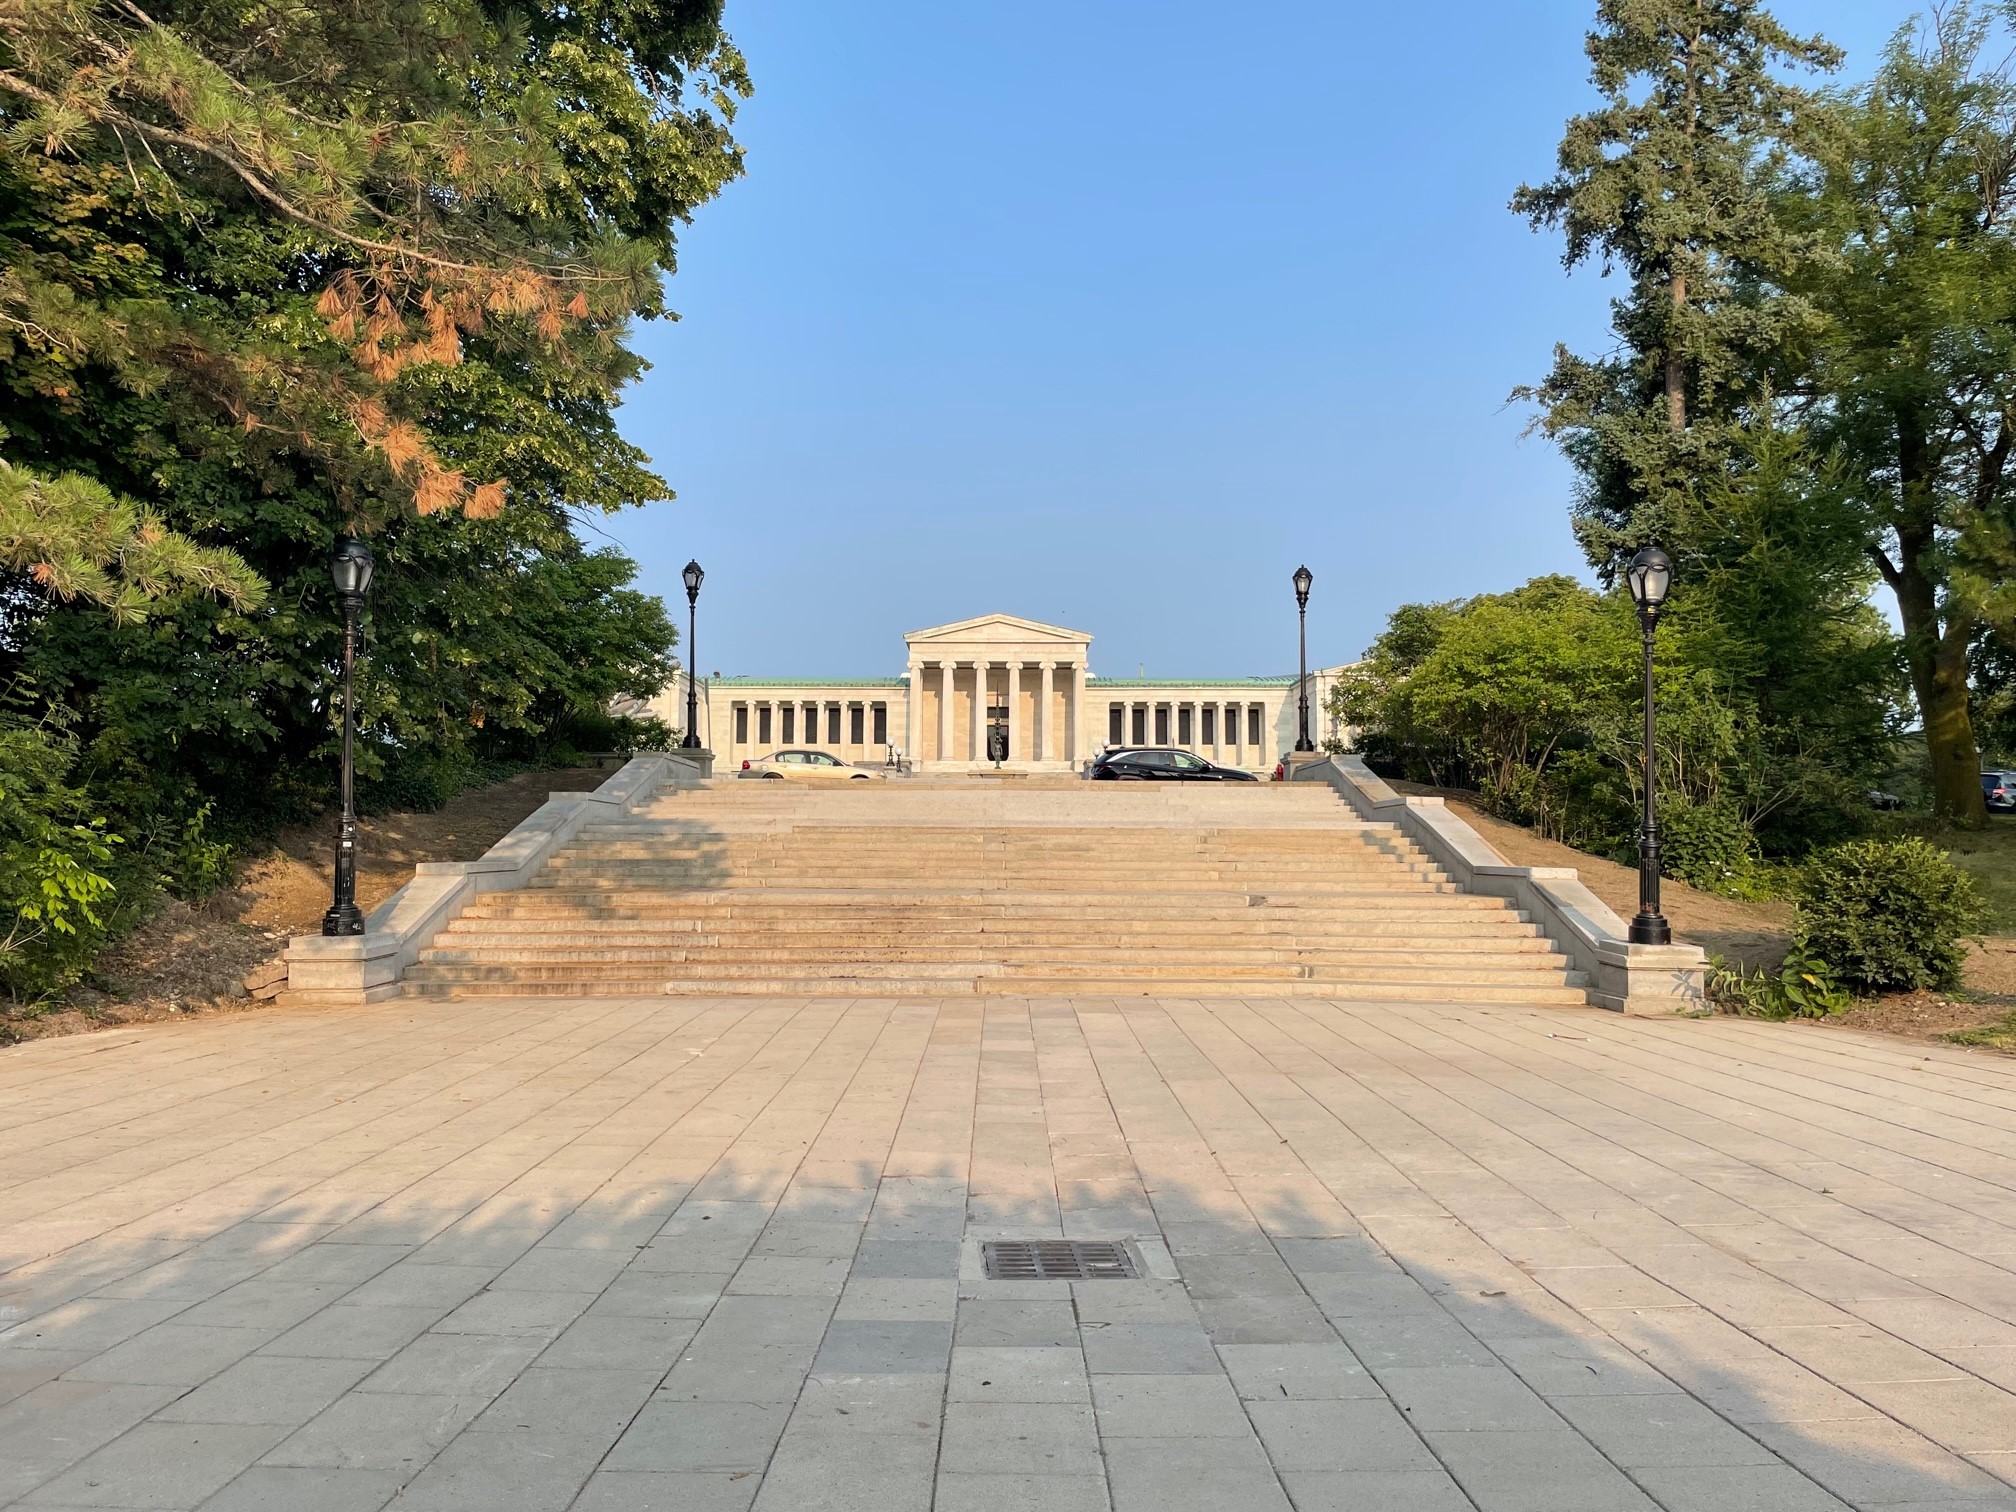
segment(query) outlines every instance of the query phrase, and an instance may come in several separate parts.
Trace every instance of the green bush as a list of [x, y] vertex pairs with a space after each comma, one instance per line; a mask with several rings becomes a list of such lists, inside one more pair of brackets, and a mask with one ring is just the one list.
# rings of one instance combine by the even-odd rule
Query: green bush
[[1711, 1004], [1725, 1012], [1770, 1019], [1825, 1018], [1845, 1011], [1851, 1004], [1851, 996], [1824, 965], [1796, 949], [1789, 953], [1777, 972], [1751, 972], [1718, 956], [1712, 957], [1706, 990]]
[[557, 765], [569, 764], [587, 756], [615, 753], [629, 757], [641, 752], [670, 750], [677, 744], [677, 735], [662, 719], [649, 715], [640, 717], [596, 712], [574, 716], [554, 728], [554, 737], [547, 749], [547, 758]]
[[358, 812], [369, 815], [399, 812], [425, 813], [438, 811], [457, 794], [484, 781], [483, 765], [460, 746], [443, 749], [405, 748], [384, 752], [378, 772], [357, 782]]
[[121, 837], [108, 833], [104, 819], [89, 813], [82, 795], [65, 781], [75, 750], [65, 731], [47, 724], [31, 725], [0, 719], [0, 996], [27, 1001], [46, 997], [81, 978], [109, 927], [111, 909], [120, 891], [112, 878], [114, 849]]
[[1896, 841], [1856, 841], [1826, 850], [1799, 871], [1796, 884], [1796, 949], [1821, 963], [1849, 987], [1871, 992], [1956, 986], [1965, 956], [1964, 941], [1984, 924], [1986, 912], [1972, 880], [1935, 847], [1921, 838]]
[[1754, 833], [1733, 805], [1721, 802], [1698, 804], [1682, 801], [1664, 806], [1660, 814], [1661, 871], [1701, 890], [1728, 896], [1748, 896], [1753, 894], [1758, 860]]

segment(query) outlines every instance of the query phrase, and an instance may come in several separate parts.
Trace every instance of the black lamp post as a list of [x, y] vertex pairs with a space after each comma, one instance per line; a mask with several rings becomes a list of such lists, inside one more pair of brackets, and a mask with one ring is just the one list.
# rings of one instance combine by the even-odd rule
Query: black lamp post
[[704, 572], [696, 560], [689, 560], [682, 575], [689, 606], [689, 636], [686, 659], [688, 673], [687, 730], [681, 742], [681, 749], [701, 749], [703, 744], [698, 734], [697, 662], [695, 652], [697, 625], [697, 598], [704, 579]]
[[326, 936], [353, 936], [365, 933], [365, 919], [355, 900], [357, 823], [354, 800], [354, 663], [360, 616], [373, 573], [375, 559], [366, 543], [346, 536], [338, 540], [331, 561], [331, 575], [344, 618], [343, 673], [343, 726], [341, 776], [341, 813], [335, 863], [332, 907], [324, 915], [321, 933]]
[[1657, 623], [1671, 585], [1674, 563], [1658, 546], [1647, 546], [1638, 552], [1627, 566], [1627, 585], [1639, 615], [1643, 646], [1644, 757], [1645, 767], [1644, 808], [1640, 842], [1640, 910], [1628, 925], [1631, 943], [1662, 945], [1672, 943], [1669, 923], [1660, 910], [1660, 852], [1656, 808], [1657, 774], [1655, 740], [1654, 647]]
[[1306, 566], [1298, 567], [1293, 577], [1300, 627], [1300, 676], [1298, 682], [1298, 738], [1294, 747], [1295, 752], [1313, 752], [1316, 748], [1310, 736], [1306, 639], [1306, 607], [1314, 576]]

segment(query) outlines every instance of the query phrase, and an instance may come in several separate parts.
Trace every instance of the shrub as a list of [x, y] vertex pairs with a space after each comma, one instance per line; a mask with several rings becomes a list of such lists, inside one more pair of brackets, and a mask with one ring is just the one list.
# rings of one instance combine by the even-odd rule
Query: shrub
[[1957, 985], [1965, 955], [1963, 942], [1985, 922], [1986, 912], [1972, 880], [1926, 840], [1915, 838], [1898, 841], [1857, 841], [1826, 850], [1800, 870], [1796, 885], [1796, 949], [1826, 965], [1845, 984], [1864, 991], [1911, 990]]
[[74, 752], [65, 732], [49, 725], [26, 725], [0, 720], [0, 996], [31, 1000], [46, 997], [80, 978], [109, 926], [109, 913], [119, 890], [109, 875], [119, 837], [107, 832], [104, 819], [90, 813], [81, 794], [64, 780]]
[[1796, 949], [1789, 953], [1776, 974], [1761, 970], [1752, 974], [1718, 956], [1711, 959], [1706, 992], [1712, 1005], [1726, 1012], [1771, 1019], [1830, 1017], [1849, 1008], [1852, 998], [1824, 965]]
[[1729, 896], [1747, 896], [1754, 892], [1757, 859], [1755, 835], [1734, 806], [1723, 802], [1696, 804], [1682, 801], [1665, 806], [1660, 813], [1661, 871], [1702, 890]]
[[481, 780], [476, 760], [460, 747], [431, 749], [412, 747], [384, 752], [381, 770], [372, 777], [360, 777], [357, 787], [358, 812], [369, 815], [398, 812], [427, 813], [440, 810], [452, 797]]

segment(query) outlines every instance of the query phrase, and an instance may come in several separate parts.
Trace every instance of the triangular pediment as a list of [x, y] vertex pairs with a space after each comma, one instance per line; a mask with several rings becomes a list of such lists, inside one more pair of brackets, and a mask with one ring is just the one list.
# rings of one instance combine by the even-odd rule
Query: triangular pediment
[[958, 622], [906, 633], [905, 642], [912, 646], [921, 645], [1013, 643], [1024, 644], [1031, 642], [1065, 644], [1081, 647], [1088, 646], [1091, 638], [1089, 633], [1004, 614], [989, 614]]

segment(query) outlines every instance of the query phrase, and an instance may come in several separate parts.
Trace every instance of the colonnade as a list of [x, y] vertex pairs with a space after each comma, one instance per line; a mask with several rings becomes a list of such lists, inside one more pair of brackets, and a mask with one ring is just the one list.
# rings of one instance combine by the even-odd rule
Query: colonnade
[[1084, 728], [1086, 667], [1080, 659], [948, 659], [913, 659], [910, 664], [905, 749], [921, 762], [960, 766], [983, 764], [991, 760], [990, 735], [998, 727], [1006, 737], [1006, 759], [1019, 765], [1076, 764], [1092, 734]]
[[737, 759], [795, 745], [817, 746], [851, 761], [882, 759], [890, 741], [891, 701], [862, 698], [832, 700], [794, 697], [760, 699], [735, 698], [729, 709], [729, 749], [725, 754]]
[[1235, 765], [1264, 764], [1279, 755], [1271, 749], [1276, 712], [1264, 701], [1225, 702], [1171, 699], [1111, 701], [1106, 704], [1106, 726], [1099, 736], [1106, 745], [1177, 746], [1213, 760]]

